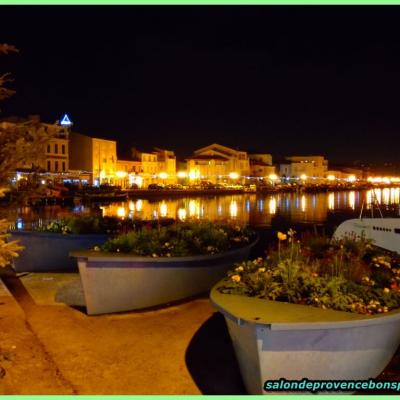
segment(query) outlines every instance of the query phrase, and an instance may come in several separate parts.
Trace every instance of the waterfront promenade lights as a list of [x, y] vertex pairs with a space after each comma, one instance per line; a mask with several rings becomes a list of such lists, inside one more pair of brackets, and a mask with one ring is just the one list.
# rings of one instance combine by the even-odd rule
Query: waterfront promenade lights
[[230, 172], [229, 174], [229, 178], [233, 180], [237, 180], [239, 178], [239, 174], [236, 172]]
[[187, 181], [188, 175], [186, 171], [178, 171], [176, 175], [179, 180], [180, 184], [187, 184]]
[[190, 170], [188, 175], [189, 177], [190, 183], [193, 184], [194, 182], [195, 181], [199, 179], [200, 177], [200, 172], [197, 170], [193, 170], [195, 169], [191, 170]]
[[177, 173], [177, 177], [181, 179], [183, 179], [187, 177], [187, 173], [184, 171], [178, 171]]
[[303, 182], [304, 183], [307, 179], [307, 175], [303, 174], [300, 176], [300, 178]]
[[168, 180], [169, 174], [165, 172], [160, 172], [158, 175], [159, 178], [161, 179], [163, 184], [165, 185], [167, 178]]
[[327, 178], [328, 181], [334, 181], [336, 179], [334, 175], [328, 175]]
[[347, 179], [348, 182], [352, 183], [356, 181], [356, 177], [354, 175], [350, 175]]
[[134, 184], [136, 184], [138, 188], [141, 188], [143, 185], [143, 177], [135, 174], [129, 174], [129, 185], [132, 186]]
[[268, 178], [269, 180], [273, 187], [274, 186], [275, 186], [276, 181], [278, 180], [278, 176], [276, 174], [272, 173], [273, 174], [269, 174]]
[[120, 183], [122, 188], [125, 188], [125, 179], [127, 176], [128, 175], [127, 172], [123, 171], [117, 171], [116, 173], [116, 177], [121, 180]]

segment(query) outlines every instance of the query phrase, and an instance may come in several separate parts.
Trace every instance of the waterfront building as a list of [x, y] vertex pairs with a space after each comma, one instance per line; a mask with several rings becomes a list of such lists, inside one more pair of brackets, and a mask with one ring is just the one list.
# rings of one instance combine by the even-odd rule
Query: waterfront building
[[146, 152], [139, 150], [136, 148], [131, 148], [132, 159], [135, 161], [140, 162], [141, 168], [141, 172], [142, 184], [144, 188], [147, 188], [149, 184], [158, 183], [159, 166], [158, 161], [157, 153], [150, 151]]
[[117, 163], [116, 141], [90, 137], [86, 135], [80, 134], [72, 131], [69, 136], [69, 150], [70, 168], [74, 170], [85, 172], [91, 174], [91, 180], [94, 185], [107, 184], [115, 184], [117, 168], [116, 161]]
[[237, 150], [224, 146], [215, 143], [211, 145], [195, 150], [192, 156], [187, 159], [187, 171], [190, 182], [208, 181], [212, 183], [224, 182], [241, 183], [250, 172], [250, 164], [247, 152]]
[[43, 148], [40, 154], [35, 154], [35, 160], [30, 160], [25, 162], [18, 166], [18, 170], [27, 173], [32, 172], [47, 173], [52, 180], [56, 177], [51, 175], [57, 173], [66, 173], [69, 169], [69, 132], [68, 128], [41, 122], [39, 116], [35, 115], [26, 118], [13, 117], [4, 119], [0, 122], [0, 126], [4, 129], [23, 129], [24, 124], [29, 127], [28, 121], [34, 124], [40, 124], [39, 129], [43, 130], [47, 133], [52, 133], [53, 137], [47, 142], [43, 144]]
[[124, 189], [133, 187], [142, 188], [143, 184], [142, 173], [142, 167], [140, 161], [130, 160], [125, 160], [117, 159], [117, 163], [116, 170], [117, 168], [115, 184], [120, 187]]
[[291, 157], [286, 157], [287, 163], [280, 164], [280, 168], [279, 173], [281, 177], [306, 180], [308, 179], [319, 180], [324, 180], [326, 176], [326, 172], [328, 171], [328, 161], [322, 156], [289, 156]]
[[176, 157], [173, 151], [157, 148], [154, 148], [154, 152], [157, 156], [158, 168], [158, 179], [160, 183], [167, 184], [175, 184], [177, 181]]
[[250, 166], [250, 178], [261, 178], [266, 179], [275, 178], [276, 173], [275, 172], [275, 166], [272, 165], [272, 154], [264, 154], [258, 153], [260, 154], [249, 154]]

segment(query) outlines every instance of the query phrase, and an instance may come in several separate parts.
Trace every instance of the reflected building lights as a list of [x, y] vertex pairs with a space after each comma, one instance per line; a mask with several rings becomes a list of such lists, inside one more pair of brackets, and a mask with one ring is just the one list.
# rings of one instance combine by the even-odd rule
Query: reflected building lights
[[269, 201], [269, 213], [272, 214], [276, 214], [277, 202], [275, 198], [276, 197], [272, 197]]
[[229, 211], [230, 209], [230, 217], [232, 218], [236, 218], [238, 214], [238, 207], [237, 202], [236, 200], [232, 200], [230, 204]]
[[143, 201], [139, 199], [139, 200], [136, 201], [136, 210], [139, 212], [141, 212], [143, 208]]
[[370, 190], [369, 189], [366, 193], [366, 206], [368, 210], [371, 206], [372, 198], [372, 191]]
[[355, 208], [355, 193], [354, 191], [350, 191], [348, 197], [348, 203], [350, 208], [354, 210]]
[[335, 197], [333, 192], [330, 192], [328, 195], [328, 209], [330, 210], [334, 210], [335, 208]]
[[200, 204], [199, 200], [190, 200], [189, 203], [189, 216], [192, 217], [200, 218]]
[[185, 208], [179, 208], [178, 211], [178, 217], [181, 221], [185, 221], [186, 219], [186, 217], [187, 213]]
[[302, 195], [301, 200], [301, 208], [302, 212], [305, 212], [306, 210], [306, 199], [305, 195]]
[[[312, 194], [281, 193], [277, 195], [269, 195], [265, 198], [253, 197], [246, 195], [178, 199], [174, 200], [164, 199], [155, 202], [145, 199], [129, 200], [124, 203], [115, 203], [99, 206], [103, 216], [116, 216], [120, 218], [138, 218], [146, 220], [162, 217], [174, 217], [184, 221], [193, 218], [213, 221], [234, 218], [237, 223], [270, 224], [271, 218], [279, 212], [280, 216], [294, 222], [322, 222], [326, 221], [328, 211], [339, 210], [359, 210], [362, 202], [366, 201], [363, 208], [370, 209], [374, 198], [372, 190], [359, 192], [353, 190], [346, 192], [335, 192]], [[385, 206], [392, 205], [400, 205], [400, 188], [386, 188], [381, 190], [375, 189], [375, 195]], [[89, 213], [90, 209], [85, 207], [85, 213]], [[81, 213], [81, 210], [75, 209], [75, 213]]]
[[380, 205], [382, 202], [382, 192], [380, 188], [376, 189], [373, 190], [373, 191], [375, 195], [375, 198]]
[[120, 218], [124, 219], [126, 215], [126, 212], [125, 207], [118, 207], [117, 212], [117, 216]]
[[388, 188], [384, 188], [382, 191], [382, 200], [384, 205], [389, 205], [390, 203], [390, 189]]
[[167, 204], [163, 201], [160, 205], [160, 216], [163, 217], [167, 217], [168, 213], [168, 209]]

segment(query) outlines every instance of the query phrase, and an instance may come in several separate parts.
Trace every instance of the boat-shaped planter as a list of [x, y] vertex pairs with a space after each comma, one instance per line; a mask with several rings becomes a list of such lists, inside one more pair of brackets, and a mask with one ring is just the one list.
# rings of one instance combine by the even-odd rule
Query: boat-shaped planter
[[111, 236], [103, 234], [65, 234], [29, 231], [11, 231], [11, 240], [18, 240], [21, 245], [25, 247], [18, 257], [14, 258], [14, 269], [18, 272], [39, 272], [62, 271], [77, 271], [76, 261], [68, 255], [70, 252], [75, 250], [92, 248], [105, 242]]
[[329, 310], [303, 305], [299, 305], [237, 295], [223, 294], [217, 290], [225, 281], [219, 283], [212, 289], [210, 298], [214, 307], [224, 315], [231, 338], [243, 380], [249, 394], [269, 394], [263, 389], [266, 381], [278, 381], [282, 378], [301, 381], [304, 377], [310, 380], [366, 380], [377, 377], [384, 369], [393, 357], [400, 343], [400, 310], [369, 316], [354, 313]]
[[209, 291], [216, 282], [223, 278], [228, 270], [236, 263], [247, 259], [252, 247], [256, 244], [257, 239], [247, 246], [225, 252], [212, 255], [204, 255], [181, 257], [140, 257], [127, 254], [121, 254], [92, 251], [81, 251], [71, 252], [72, 256], [76, 257], [82, 282], [86, 304], [87, 312], [90, 315], [127, 311], [148, 308], [181, 300]]

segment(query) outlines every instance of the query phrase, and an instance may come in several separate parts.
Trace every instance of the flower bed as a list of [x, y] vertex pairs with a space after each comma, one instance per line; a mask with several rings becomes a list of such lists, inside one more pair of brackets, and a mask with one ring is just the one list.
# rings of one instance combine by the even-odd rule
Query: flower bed
[[206, 222], [199, 223], [180, 223], [157, 229], [146, 227], [143, 229], [137, 230], [110, 240], [100, 247], [98, 250], [111, 253], [126, 253], [139, 256], [152, 257], [177, 257], [203, 255], [211, 255], [242, 247], [250, 243], [254, 237], [254, 233], [247, 228]]
[[332, 241], [326, 238], [310, 238], [303, 243], [295, 239], [294, 232], [289, 230], [289, 235], [278, 233], [278, 249], [270, 249], [268, 257], [242, 263], [229, 273], [230, 280], [220, 289], [222, 293], [236, 294], [254, 297], [337, 310], [367, 314], [384, 313], [400, 307], [400, 264], [398, 256], [373, 248], [368, 241], [347, 239]]
[[393, 356], [400, 343], [400, 292], [398, 287], [400, 270], [398, 257], [374, 248], [368, 242], [351, 240], [331, 241], [326, 238], [310, 238], [302, 243], [295, 238], [295, 232], [291, 230], [287, 234], [278, 233], [278, 247], [269, 250], [267, 257], [241, 263], [228, 273], [227, 277], [212, 289], [211, 298], [213, 305], [224, 315], [247, 390], [252, 394], [262, 394], [265, 381], [283, 378], [290, 380], [300, 380], [304, 378], [320, 380], [362, 380], [376, 377], [385, 367]]

